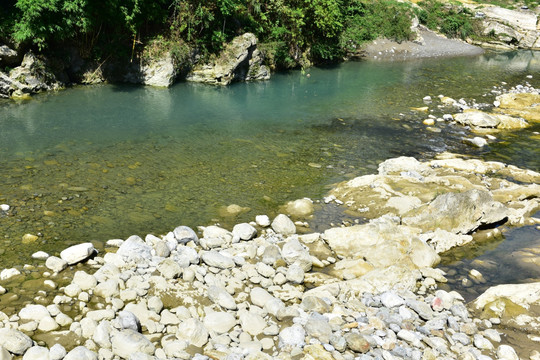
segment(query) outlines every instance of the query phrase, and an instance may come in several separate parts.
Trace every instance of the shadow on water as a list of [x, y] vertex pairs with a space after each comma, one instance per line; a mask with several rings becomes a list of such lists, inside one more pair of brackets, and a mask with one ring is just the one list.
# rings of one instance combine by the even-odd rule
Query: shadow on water
[[[502, 227], [502, 233], [486, 239], [486, 232], [479, 234], [472, 244], [448, 252], [442, 255], [442, 261], [439, 267], [448, 273], [449, 286], [454, 290], [458, 290], [464, 296], [467, 301], [471, 301], [490, 287], [501, 284], [518, 283], [526, 283], [540, 280], [540, 232], [537, 228], [538, 225], [529, 225], [516, 228]], [[482, 274], [482, 279], [478, 280], [469, 273], [473, 268]], [[533, 216], [540, 217], [540, 211]]]

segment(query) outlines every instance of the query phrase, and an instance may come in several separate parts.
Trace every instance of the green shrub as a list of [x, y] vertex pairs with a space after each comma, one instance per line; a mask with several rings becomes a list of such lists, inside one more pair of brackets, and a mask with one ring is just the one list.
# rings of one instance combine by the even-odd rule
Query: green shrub
[[473, 15], [469, 10], [458, 4], [444, 4], [435, 0], [427, 0], [417, 3], [421, 8], [416, 11], [419, 21], [430, 29], [438, 31], [450, 37], [457, 37], [464, 39], [476, 34], [478, 30], [475, 24], [475, 20]]

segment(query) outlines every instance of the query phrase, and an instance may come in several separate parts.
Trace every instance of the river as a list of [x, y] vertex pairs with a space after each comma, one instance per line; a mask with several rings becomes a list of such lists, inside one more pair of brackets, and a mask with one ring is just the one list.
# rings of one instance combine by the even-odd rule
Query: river
[[[433, 115], [442, 116], [437, 95], [489, 103], [495, 99], [493, 88], [527, 83], [540, 88], [540, 52], [492, 53], [471, 57], [390, 62], [367, 61], [346, 63], [326, 68], [311, 68], [306, 75], [298, 71], [276, 74], [269, 82], [241, 83], [223, 88], [182, 82], [168, 89], [119, 85], [80, 86], [56, 93], [41, 94], [23, 102], [0, 101], [0, 202], [11, 205], [9, 213], [0, 213], [0, 268], [31, 262], [30, 255], [38, 249], [54, 254], [69, 245], [91, 240], [98, 245], [111, 238], [125, 238], [133, 234], [163, 234], [179, 225], [198, 226], [218, 222], [225, 226], [241, 221], [252, 221], [257, 214], [275, 215], [282, 203], [302, 197], [321, 198], [335, 182], [375, 171], [378, 163], [390, 157], [405, 155], [428, 158], [441, 151], [464, 153], [539, 170], [539, 124], [525, 130], [499, 133], [496, 141], [481, 150], [462, 144], [462, 138], [470, 135], [466, 128], [439, 121], [430, 129], [421, 123], [428, 115], [409, 108], [425, 106], [421, 98], [429, 94], [434, 100], [429, 105]], [[223, 209], [232, 203], [243, 207], [243, 213], [230, 217]], [[21, 237], [28, 233], [40, 236], [36, 241], [24, 244]]]

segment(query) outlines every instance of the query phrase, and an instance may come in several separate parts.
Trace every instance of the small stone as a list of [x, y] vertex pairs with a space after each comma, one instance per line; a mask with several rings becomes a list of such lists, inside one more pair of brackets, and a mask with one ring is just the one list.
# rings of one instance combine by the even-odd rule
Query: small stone
[[516, 352], [511, 346], [507, 345], [500, 345], [497, 349], [497, 355], [498, 359], [503, 360], [519, 360], [519, 358]]
[[231, 310], [237, 310], [237, 305], [233, 297], [224, 289], [220, 287], [216, 286], [209, 286], [208, 291], [208, 296], [211, 301], [220, 306], [226, 309]]
[[203, 321], [204, 326], [209, 330], [214, 331], [219, 334], [223, 334], [229, 332], [236, 324], [236, 320], [234, 316], [226, 312], [214, 312], [206, 315]]
[[293, 347], [297, 347], [302, 348], [305, 344], [305, 331], [301, 325], [297, 324], [284, 328], [279, 332], [279, 348], [283, 348], [288, 346]]
[[125, 329], [115, 333], [114, 333], [111, 339], [112, 346], [112, 350], [114, 354], [123, 358], [129, 358], [130, 354], [136, 352], [140, 352], [145, 353], [149, 355], [153, 355], [155, 351], [155, 346], [143, 335], [137, 332], [130, 329]]
[[303, 284], [305, 275], [304, 271], [301, 266], [300, 267], [297, 263], [293, 263], [288, 269], [286, 275], [286, 279], [290, 282], [294, 284]]
[[491, 342], [480, 334], [476, 334], [475, 336], [474, 334], [474, 338], [473, 342], [475, 347], [481, 350], [491, 350], [494, 348]]
[[14, 268], [9, 268], [11, 269], [5, 269], [0, 272], [0, 280], [5, 281], [3, 280], [8, 280], [12, 278], [21, 274], [20, 271]]
[[64, 358], [64, 360], [97, 360], [98, 358], [97, 354], [91, 351], [85, 347], [83, 346], [78, 346], [71, 350]]
[[405, 302], [403, 298], [392, 292], [388, 291], [383, 293], [380, 296], [381, 303], [386, 307], [391, 308], [403, 305]]
[[34, 253], [33, 252], [32, 257], [33, 259], [42, 260], [46, 260], [49, 256], [49, 254], [43, 251], [39, 251]]
[[6, 204], [0, 204], [0, 210], [5, 212], [9, 211], [10, 207], [10, 205]]
[[230, 257], [224, 255], [219, 252], [212, 250], [213, 251], [204, 252], [201, 257], [201, 259], [206, 265], [214, 267], [221, 269], [227, 269], [235, 267], [234, 260]]
[[38, 236], [32, 234], [28, 234], [28, 233], [24, 235], [23, 235], [22, 239], [22, 243], [25, 244], [30, 244], [34, 242], [38, 239]]
[[475, 137], [471, 139], [468, 138], [464, 139], [464, 142], [479, 148], [483, 147], [487, 145], [487, 141], [483, 138], [479, 137]]
[[348, 346], [351, 350], [356, 351], [354, 352], [366, 353], [370, 350], [371, 346], [369, 342], [367, 341], [365, 337], [357, 333], [349, 333], [344, 336]]
[[95, 249], [92, 243], [87, 242], [72, 246], [64, 250], [60, 253], [60, 257], [70, 265], [75, 264], [82, 261], [87, 259], [95, 253]]
[[66, 350], [63, 346], [59, 344], [54, 344], [49, 350], [49, 360], [60, 360], [64, 358], [67, 354]]
[[68, 265], [66, 261], [62, 259], [55, 256], [50, 256], [46, 261], [45, 266], [49, 269], [55, 272], [60, 272], [64, 270], [67, 266]]
[[257, 215], [255, 219], [257, 225], [261, 226], [262, 227], [266, 227], [270, 226], [271, 222], [269, 217], [266, 215]]
[[14, 354], [19, 355], [23, 355], [32, 345], [32, 340], [28, 336], [17, 330], [5, 328], [0, 328], [0, 347], [4, 348], [8, 351]]
[[277, 233], [281, 234], [286, 236], [291, 235], [296, 233], [296, 227], [293, 222], [290, 218], [283, 214], [278, 214], [274, 219], [271, 225], [273, 230]]
[[178, 243], [183, 244], [185, 244], [191, 241], [192, 241], [197, 244], [198, 244], [198, 237], [194, 230], [189, 227], [185, 226], [180, 226], [176, 228], [175, 228], [173, 232], [174, 236], [178, 242]]
[[237, 236], [242, 240], [250, 240], [256, 236], [257, 235], [257, 231], [254, 227], [247, 223], [243, 223], [235, 225], [232, 231], [233, 236]]

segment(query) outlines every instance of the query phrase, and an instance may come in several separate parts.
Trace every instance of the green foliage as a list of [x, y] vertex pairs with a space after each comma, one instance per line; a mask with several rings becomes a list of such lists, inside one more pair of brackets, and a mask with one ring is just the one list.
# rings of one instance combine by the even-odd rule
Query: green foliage
[[[319, 62], [338, 61], [349, 52], [354, 52], [365, 42], [381, 37], [402, 41], [410, 39], [411, 35], [410, 25], [413, 12], [411, 5], [397, 0], [99, 0], [1, 0], [0, 32], [17, 41], [31, 45], [39, 50], [55, 44], [69, 42], [82, 49], [82, 53], [100, 59], [138, 54], [142, 57], [170, 50], [179, 61], [185, 61], [193, 48], [207, 58], [222, 49], [223, 45], [234, 37], [245, 32], [253, 32], [259, 39], [260, 45], [270, 62], [278, 68], [289, 68], [314, 61]], [[444, 5], [434, 0], [424, 0], [421, 10], [415, 10], [421, 22], [431, 28], [440, 30], [450, 36], [467, 37], [477, 30], [470, 14], [458, 5]], [[515, 0], [492, 0], [511, 2]]]
[[460, 37], [462, 40], [475, 34], [475, 27], [473, 15], [469, 10], [460, 5], [444, 4], [435, 0], [426, 0], [418, 3], [422, 8], [416, 12], [420, 22], [431, 29], [440, 31], [450, 37]]
[[341, 47], [349, 51], [354, 51], [364, 42], [373, 40], [379, 37], [384, 37], [400, 41], [410, 40], [411, 34], [411, 16], [412, 12], [410, 8], [407, 4], [384, 0], [379, 1], [359, 0], [352, 0], [345, 10], [346, 20], [345, 28], [340, 37], [340, 41]]
[[86, 5], [86, 0], [18, 0], [15, 5], [21, 15], [17, 22], [14, 25], [13, 37], [16, 42], [24, 42], [30, 40], [41, 49], [45, 47], [50, 40], [61, 40], [75, 36], [78, 31], [87, 32], [90, 25], [90, 21], [86, 15], [85, 9]]

